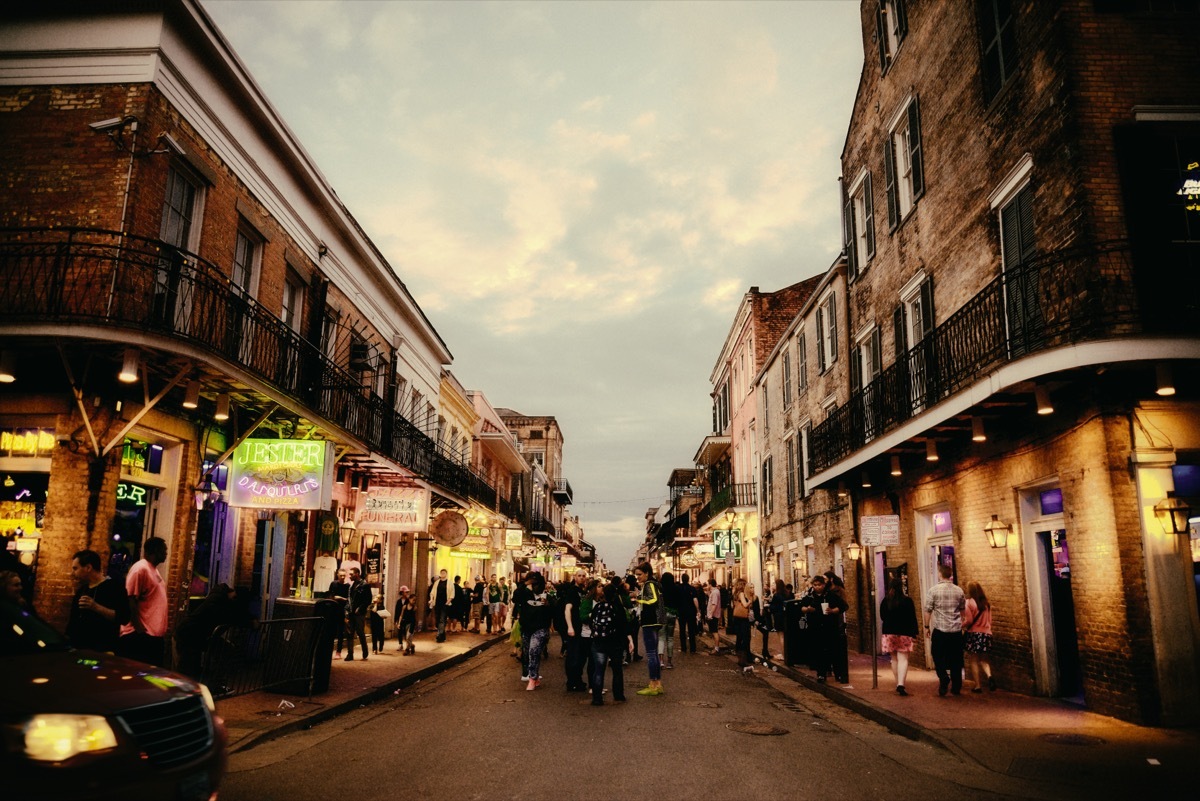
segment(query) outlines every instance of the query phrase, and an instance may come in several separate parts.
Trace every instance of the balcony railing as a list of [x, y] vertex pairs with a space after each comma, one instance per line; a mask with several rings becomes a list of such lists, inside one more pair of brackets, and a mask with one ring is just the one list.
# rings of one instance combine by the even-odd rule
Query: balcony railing
[[164, 243], [105, 231], [63, 228], [0, 231], [0, 314], [6, 322], [88, 324], [149, 333], [190, 345], [243, 370], [416, 474], [458, 492], [467, 492], [469, 468], [439, 455], [432, 439], [407, 419], [391, 410], [382, 397], [363, 387], [360, 378], [327, 358], [321, 349], [297, 333], [253, 299], [243, 296], [215, 264]]
[[756, 505], [756, 486], [752, 483], [728, 485], [715, 493], [709, 501], [697, 513], [697, 527], [702, 527], [713, 518], [734, 507], [752, 507]]
[[558, 502], [563, 505], [570, 505], [573, 501], [573, 492], [568, 480], [562, 478], [554, 479], [554, 486], [553, 495]]
[[1037, 258], [996, 278], [925, 338], [812, 430], [810, 445], [810, 472], [826, 471], [874, 439], [894, 429], [927, 408], [971, 386], [1007, 362], [1062, 345], [1143, 333], [1150, 329], [1139, 315], [1128, 244], [1117, 242], [1055, 252]]

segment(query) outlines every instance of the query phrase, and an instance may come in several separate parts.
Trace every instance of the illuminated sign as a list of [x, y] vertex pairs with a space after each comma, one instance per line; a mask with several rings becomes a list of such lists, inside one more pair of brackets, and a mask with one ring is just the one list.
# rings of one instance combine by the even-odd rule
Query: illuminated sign
[[124, 482], [120, 482], [117, 487], [117, 500], [124, 502], [136, 507], [143, 507], [147, 505], [146, 494], [147, 488], [142, 486]]
[[406, 487], [372, 487], [360, 501], [355, 520], [358, 531], [424, 532], [428, 529], [429, 490], [424, 488]]
[[57, 444], [54, 429], [24, 429], [2, 428], [0, 432], [0, 456], [23, 457], [49, 457]]
[[731, 554], [735, 560], [740, 560], [742, 556], [741, 530], [736, 529], [730, 530], [713, 530], [714, 555], [717, 560], [724, 560]]
[[1190, 162], [1187, 167], [1188, 174], [1177, 194], [1184, 198], [1184, 208], [1188, 211], [1200, 211], [1200, 162]]
[[287, 510], [316, 510], [330, 508], [333, 464], [332, 444], [325, 441], [247, 439], [238, 446], [231, 459], [228, 486], [228, 504], [233, 507]]
[[505, 547], [508, 549], [519, 549], [522, 547], [523, 535], [523, 530], [519, 528], [507, 528], [505, 531]]

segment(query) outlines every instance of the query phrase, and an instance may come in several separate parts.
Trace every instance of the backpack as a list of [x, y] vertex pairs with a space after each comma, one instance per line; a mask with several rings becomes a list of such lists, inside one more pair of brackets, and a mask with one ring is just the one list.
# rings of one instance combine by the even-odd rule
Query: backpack
[[593, 606], [591, 617], [591, 624], [592, 638], [602, 640], [609, 638], [616, 633], [616, 623], [612, 603], [603, 602]]

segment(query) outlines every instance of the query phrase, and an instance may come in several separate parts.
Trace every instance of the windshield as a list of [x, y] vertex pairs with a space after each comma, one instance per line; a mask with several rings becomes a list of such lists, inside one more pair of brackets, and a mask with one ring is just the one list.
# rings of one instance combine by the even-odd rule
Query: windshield
[[52, 650], [65, 650], [69, 647], [66, 639], [51, 626], [24, 607], [7, 600], [0, 600], [0, 656], [10, 656], [28, 654]]

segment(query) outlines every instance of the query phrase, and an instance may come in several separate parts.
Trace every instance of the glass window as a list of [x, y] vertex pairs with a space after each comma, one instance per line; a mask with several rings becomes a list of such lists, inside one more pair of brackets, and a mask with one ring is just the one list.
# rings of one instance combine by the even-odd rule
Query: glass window
[[896, 118], [891, 128], [884, 150], [888, 205], [889, 227], [893, 229], [911, 212], [924, 191], [922, 151], [922, 140], [918, 100], [914, 97]]
[[281, 318], [288, 327], [297, 332], [301, 332], [304, 290], [304, 285], [298, 274], [289, 268], [285, 277]]
[[982, 64], [985, 102], [990, 102], [1010, 79], [1017, 68], [1015, 26], [1011, 0], [977, 0], [977, 6], [981, 36]]

